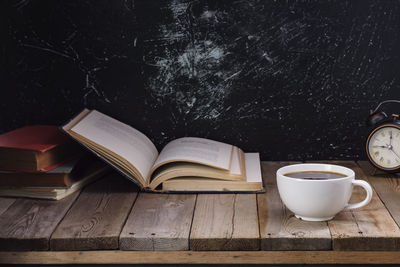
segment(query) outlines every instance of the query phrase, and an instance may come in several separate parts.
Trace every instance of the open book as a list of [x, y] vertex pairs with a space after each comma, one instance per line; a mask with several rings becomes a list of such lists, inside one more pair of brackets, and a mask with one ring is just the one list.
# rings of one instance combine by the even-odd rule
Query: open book
[[62, 128], [66, 133], [93, 152], [142, 188], [151, 191], [191, 191], [195, 192], [210, 191], [245, 191], [252, 192], [263, 191], [259, 153], [245, 153], [235, 146], [207, 139], [194, 137], [186, 137], [177, 139], [170, 142], [159, 153], [153, 143], [142, 133], [130, 126], [97, 111], [85, 109]]

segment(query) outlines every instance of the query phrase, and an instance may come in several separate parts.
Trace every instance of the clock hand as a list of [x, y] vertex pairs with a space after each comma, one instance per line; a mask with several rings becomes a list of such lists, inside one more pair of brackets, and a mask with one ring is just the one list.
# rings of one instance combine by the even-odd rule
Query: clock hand
[[386, 144], [386, 148], [389, 148], [387, 149], [392, 150], [393, 148], [393, 146], [392, 145]]
[[400, 156], [393, 150], [389, 150], [392, 151], [400, 160]]
[[392, 142], [392, 132], [390, 130], [390, 141], [389, 146], [391, 146]]
[[372, 147], [385, 148], [389, 148], [387, 146], [383, 146], [373, 145]]

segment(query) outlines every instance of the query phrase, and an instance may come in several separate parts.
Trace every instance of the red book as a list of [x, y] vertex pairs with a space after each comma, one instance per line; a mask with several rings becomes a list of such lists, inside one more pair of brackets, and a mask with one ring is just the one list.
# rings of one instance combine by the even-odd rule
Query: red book
[[4, 134], [0, 135], [0, 169], [18, 171], [35, 171], [44, 172], [53, 169], [67, 160], [70, 159], [81, 152], [83, 150], [75, 142], [60, 131], [58, 126], [40, 125], [33, 126], [28, 126], [14, 130]]

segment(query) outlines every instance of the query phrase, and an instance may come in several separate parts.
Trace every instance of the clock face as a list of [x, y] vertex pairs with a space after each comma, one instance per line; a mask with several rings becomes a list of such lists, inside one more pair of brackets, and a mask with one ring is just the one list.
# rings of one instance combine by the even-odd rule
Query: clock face
[[394, 170], [400, 167], [400, 129], [394, 126], [384, 125], [374, 130], [371, 134], [368, 140], [367, 147], [368, 156], [374, 164], [383, 169], [388, 170]]

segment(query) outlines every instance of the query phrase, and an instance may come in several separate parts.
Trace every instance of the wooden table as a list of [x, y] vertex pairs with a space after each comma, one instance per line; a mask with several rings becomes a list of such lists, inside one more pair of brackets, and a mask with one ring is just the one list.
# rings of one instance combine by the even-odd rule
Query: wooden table
[[[292, 264], [317, 263], [324, 264], [341, 263], [345, 264], [360, 263], [400, 263], [400, 176], [386, 174], [377, 176], [371, 175], [371, 166], [366, 162], [340, 161], [333, 163], [351, 167], [356, 173], [356, 177], [370, 182], [374, 189], [372, 203], [361, 209], [341, 212], [330, 222], [307, 222], [296, 219], [284, 206], [280, 200], [275, 181], [275, 173], [278, 168], [293, 162], [263, 162], [262, 167], [267, 192], [263, 194], [158, 194], [136, 192], [133, 184], [114, 173], [63, 200], [58, 201], [0, 198], [0, 263], [33, 263], [37, 264], [98, 263], [104, 264], [133, 263], [255, 263]], [[361, 188], [355, 188], [352, 198], [353, 202], [361, 200], [365, 195]]]

